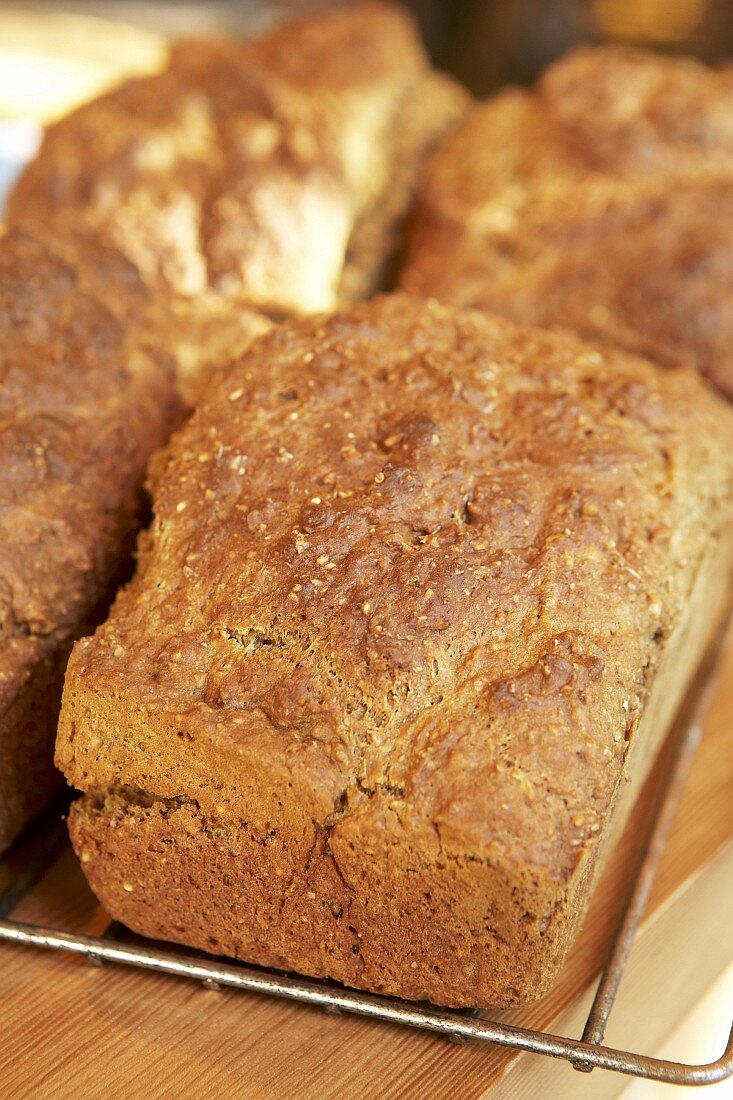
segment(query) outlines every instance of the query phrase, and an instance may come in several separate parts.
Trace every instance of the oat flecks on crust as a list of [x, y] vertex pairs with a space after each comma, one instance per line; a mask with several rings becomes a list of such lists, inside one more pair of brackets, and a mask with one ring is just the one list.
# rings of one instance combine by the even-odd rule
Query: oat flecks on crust
[[[126, 321], [146, 295], [126, 261], [98, 246], [75, 250], [74, 260], [21, 230], [12, 230], [0, 240], [0, 698], [0, 849], [4, 848], [31, 817], [38, 813], [60, 780], [51, 763], [63, 672], [72, 640], [92, 628], [130, 561], [138, 519], [144, 467], [152, 451], [163, 442], [182, 411], [175, 393], [173, 366], [166, 354], [145, 351], [130, 339]], [[117, 294], [106, 296], [112, 284]]]
[[728, 396], [733, 396], [733, 315], [729, 307], [733, 284], [733, 78], [727, 69], [713, 70], [698, 62], [615, 47], [576, 50], [550, 68], [533, 92], [505, 90], [475, 108], [430, 159], [417, 202], [410, 249], [401, 282], [405, 288], [454, 305], [475, 306], [527, 324], [555, 324], [614, 343], [669, 365], [697, 368]]
[[342, 294], [372, 292], [395, 241], [396, 225], [410, 201], [418, 168], [428, 148], [456, 121], [468, 98], [463, 91], [431, 70], [414, 24], [399, 6], [368, 2], [284, 24], [257, 41], [190, 39], [173, 44], [169, 67], [160, 74], [129, 81], [49, 128], [40, 152], [16, 186], [7, 204], [10, 221], [33, 219], [62, 232], [94, 231], [132, 260], [152, 287], [196, 297], [208, 289], [281, 311], [305, 312], [333, 307]]
[[264, 337], [229, 372], [152, 468], [155, 520], [142, 545], [139, 572], [97, 635], [77, 644], [69, 666], [57, 758], [70, 781], [90, 794], [76, 809], [71, 830], [92, 884], [112, 914], [147, 933], [402, 995], [452, 1004], [525, 1000], [543, 990], [562, 956], [587, 893], [587, 881], [627, 751], [661, 658], [707, 552], [730, 515], [732, 413], [691, 374], [666, 373], [624, 353], [395, 295], [324, 318], [288, 324]]

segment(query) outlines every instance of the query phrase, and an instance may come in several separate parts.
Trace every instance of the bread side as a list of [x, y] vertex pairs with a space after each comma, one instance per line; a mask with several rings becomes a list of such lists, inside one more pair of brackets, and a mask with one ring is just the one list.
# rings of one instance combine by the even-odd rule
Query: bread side
[[339, 302], [346, 303], [367, 298], [378, 290], [393, 285], [393, 269], [397, 264], [404, 239], [403, 222], [417, 188], [427, 155], [440, 138], [456, 125], [468, 107], [468, 97], [456, 83], [442, 74], [434, 72], [409, 93], [404, 102], [397, 125], [382, 140], [390, 142], [389, 184], [365, 206], [354, 226], [348, 245], [338, 291]]
[[652, 357], [666, 365], [697, 368], [728, 396], [733, 396], [733, 321], [728, 305], [733, 283], [733, 129], [733, 81], [727, 70], [715, 71], [693, 61], [607, 47], [576, 51], [550, 68], [533, 93], [505, 90], [474, 109], [456, 133], [444, 142], [428, 164], [414, 215], [409, 253], [400, 282], [406, 289], [456, 305], [483, 308], [523, 323], [560, 325]]
[[[127, 340], [125, 324], [96, 295], [86, 276], [97, 271], [103, 284], [105, 264], [115, 266], [114, 258], [100, 250], [88, 255], [86, 270], [68, 265], [62, 255], [17, 229], [0, 240], [0, 472], [0, 834], [0, 848], [5, 847], [29, 817], [39, 810], [59, 778], [51, 763], [63, 672], [72, 639], [97, 622], [131, 553], [138, 516], [142, 471], [152, 450], [161, 443], [180, 414], [172, 364], [163, 353], [145, 354]], [[117, 297], [120, 315], [126, 312], [122, 283]]]
[[[683, 682], [694, 658], [674, 661], [685, 614], [713, 547], [728, 545], [733, 469], [726, 447], [732, 414], [691, 375], [670, 375], [620, 352], [395, 295], [324, 319], [291, 323], [265, 337], [234, 367], [154, 466], [155, 519], [135, 577], [98, 633], [74, 647], [66, 683], [56, 758], [70, 781], [87, 793], [72, 815], [72, 836], [91, 883], [110, 913], [144, 933], [393, 994], [449, 1004], [512, 1004], [542, 993], [560, 963], [585, 902], [631, 744], [660, 733], [642, 726], [666, 659]], [[727, 586], [728, 554], [715, 570], [718, 590]], [[711, 623], [718, 611], [703, 599], [699, 621]]]
[[345, 264], [348, 268], [346, 294], [371, 292], [394, 242], [395, 225], [408, 205], [418, 164], [430, 146], [456, 120], [468, 97], [455, 84], [432, 73], [411, 19], [399, 7], [371, 2], [285, 24], [256, 42], [193, 40], [173, 44], [169, 67], [161, 74], [128, 82], [49, 128], [39, 155], [20, 180], [7, 204], [11, 221], [35, 219], [65, 234], [92, 230], [132, 259], [150, 286], [196, 297], [208, 288], [280, 312], [303, 312], [335, 305]]

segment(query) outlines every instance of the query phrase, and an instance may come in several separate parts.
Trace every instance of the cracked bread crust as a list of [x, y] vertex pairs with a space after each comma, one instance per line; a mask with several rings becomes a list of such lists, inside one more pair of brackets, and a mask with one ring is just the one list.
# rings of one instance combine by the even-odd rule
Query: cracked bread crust
[[[145, 353], [130, 344], [123, 318], [135, 296], [135, 283], [124, 261], [99, 247], [85, 253], [85, 267], [73, 267], [60, 254], [22, 230], [13, 230], [0, 241], [0, 678], [0, 849], [5, 847], [61, 781], [51, 762], [64, 666], [73, 638], [91, 629], [112, 594], [124, 559], [129, 560], [138, 519], [142, 473], [152, 450], [163, 442], [180, 413], [168, 356]], [[95, 289], [118, 280], [117, 317]], [[124, 288], [129, 277], [130, 301]]]
[[51, 232], [39, 222], [26, 221], [14, 227], [17, 239], [35, 240], [38, 247], [49, 251], [74, 274], [83, 290], [112, 314], [141, 353], [148, 352], [154, 360], [165, 361], [181, 402], [189, 409], [193, 407], [221, 365], [240, 356], [253, 340], [271, 327], [270, 319], [248, 303], [234, 301], [214, 292], [205, 292], [193, 298], [173, 293], [154, 295], [143, 281], [137, 268], [121, 252], [104, 244], [94, 233], [82, 232], [66, 235]]
[[733, 77], [727, 69], [716, 71], [697, 62], [614, 47], [576, 50], [549, 69], [533, 92], [506, 89], [475, 108], [429, 160], [414, 216], [409, 253], [400, 284], [406, 289], [453, 305], [478, 307], [526, 324], [556, 324], [654, 358], [665, 365], [697, 368], [728, 396], [733, 398], [733, 315], [729, 306], [733, 284]]
[[333, 307], [339, 298], [372, 292], [395, 242], [396, 225], [408, 206], [419, 165], [428, 149], [457, 119], [469, 97], [452, 81], [431, 70], [411, 19], [396, 5], [369, 3], [285, 24], [254, 43], [195, 39], [172, 44], [169, 67], [162, 73], [128, 82], [49, 128], [41, 150], [14, 189], [7, 205], [10, 221], [33, 219], [64, 234], [92, 230], [131, 259], [151, 286], [194, 297], [209, 289], [280, 312], [303, 312]]
[[[111, 914], [145, 934], [397, 995], [455, 1005], [516, 1003], [541, 994], [560, 963], [585, 902], [630, 746], [660, 732], [642, 729], [656, 681], [679, 633], [704, 563], [729, 526], [733, 471], [728, 445], [733, 415], [693, 374], [664, 372], [622, 352], [395, 295], [321, 319], [289, 323], [261, 339], [228, 373], [152, 467], [155, 522], [142, 542], [138, 572], [94, 636], [77, 643], [69, 665], [56, 757], [71, 783], [87, 792], [71, 814], [71, 834], [93, 888]], [[714, 576], [719, 589], [727, 586], [727, 561]]]

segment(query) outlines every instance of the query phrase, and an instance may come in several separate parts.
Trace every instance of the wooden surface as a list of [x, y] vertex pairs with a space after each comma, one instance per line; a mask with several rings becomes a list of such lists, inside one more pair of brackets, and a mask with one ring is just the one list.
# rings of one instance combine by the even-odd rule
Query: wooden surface
[[[0, 945], [0, 1096], [9, 1098], [124, 1097], [168, 1098], [183, 1096], [321, 1100], [357, 1098], [500, 1098], [608, 1097], [620, 1094], [626, 1080], [597, 1071], [588, 1079], [565, 1064], [477, 1045], [457, 1046], [439, 1037], [350, 1017], [331, 1017], [320, 1011], [255, 995], [209, 991], [189, 982], [117, 967], [94, 968], [76, 958]], [[733, 636], [728, 640], [716, 701], [655, 886], [654, 895], [609, 1034], [609, 1041], [653, 1052], [733, 956]], [[593, 976], [604, 952], [631, 862], [640, 821], [638, 806], [597, 890], [579, 942], [551, 994], [532, 1008], [501, 1014], [512, 1021], [577, 1034]], [[13, 915], [19, 919], [98, 934], [108, 920], [90, 895], [72, 854], [68, 850]], [[706, 1060], [719, 1052], [700, 1052]]]

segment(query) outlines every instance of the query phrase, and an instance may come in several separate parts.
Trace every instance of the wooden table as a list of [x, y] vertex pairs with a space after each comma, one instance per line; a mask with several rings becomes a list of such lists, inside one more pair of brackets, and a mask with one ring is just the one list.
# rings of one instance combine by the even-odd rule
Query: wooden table
[[[498, 1098], [616, 1097], [628, 1082], [618, 1075], [596, 1071], [590, 1079], [563, 1063], [474, 1044], [459, 1047], [442, 1038], [352, 1017], [331, 1017], [321, 1011], [252, 994], [210, 991], [190, 982], [112, 966], [94, 968], [74, 957], [0, 945], [0, 1096], [14, 1100], [64, 1097], [221, 1097], [320, 1100], [359, 1098]], [[607, 1038], [610, 1043], [652, 1053], [733, 957], [733, 634], [727, 641], [717, 699], [686, 790]], [[638, 806], [597, 890], [580, 938], [552, 993], [532, 1008], [501, 1014], [505, 1019], [577, 1035], [590, 997], [589, 986], [603, 956], [632, 860], [640, 819]], [[66, 852], [14, 913], [15, 918], [96, 934], [108, 921], [88, 890], [70, 850]], [[700, 1052], [705, 1061], [720, 1051]]]

